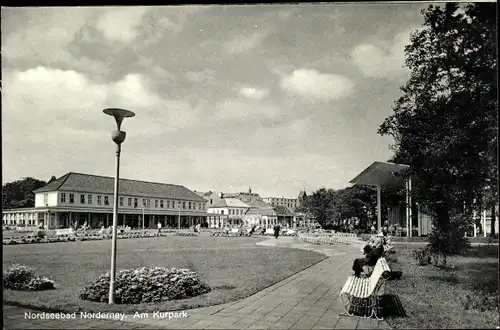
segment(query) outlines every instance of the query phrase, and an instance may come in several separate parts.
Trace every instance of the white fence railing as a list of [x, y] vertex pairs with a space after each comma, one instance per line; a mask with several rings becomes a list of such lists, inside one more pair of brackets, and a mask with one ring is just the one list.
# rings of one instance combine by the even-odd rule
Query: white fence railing
[[356, 234], [348, 233], [320, 234], [322, 233], [309, 233], [307, 234], [298, 234], [299, 241], [307, 243], [316, 244], [353, 244], [362, 242], [362, 238], [357, 236]]

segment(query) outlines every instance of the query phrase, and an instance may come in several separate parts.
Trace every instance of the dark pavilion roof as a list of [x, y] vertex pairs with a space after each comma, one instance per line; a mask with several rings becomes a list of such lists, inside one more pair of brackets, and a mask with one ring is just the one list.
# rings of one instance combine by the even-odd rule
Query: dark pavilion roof
[[393, 187], [405, 187], [405, 179], [402, 175], [409, 167], [408, 165], [398, 164], [386, 162], [380, 162], [376, 161], [369, 166], [353, 179], [349, 183], [360, 185], [380, 186]]
[[[119, 194], [124, 195], [147, 197], [180, 199], [201, 202], [207, 201], [194, 192], [181, 185], [177, 185], [161, 183], [133, 180], [120, 178], [119, 183]], [[53, 181], [41, 188], [34, 191], [36, 193], [56, 191], [64, 191], [109, 194], [113, 194], [114, 190], [114, 178], [110, 177], [86, 174], [70, 172]]]

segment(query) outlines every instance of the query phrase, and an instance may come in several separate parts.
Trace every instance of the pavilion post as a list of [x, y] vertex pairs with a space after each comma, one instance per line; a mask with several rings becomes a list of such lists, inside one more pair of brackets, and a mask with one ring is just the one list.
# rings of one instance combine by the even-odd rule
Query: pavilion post
[[483, 219], [483, 233], [484, 237], [487, 237], [486, 228], [486, 210], [483, 210], [482, 221]]
[[381, 195], [381, 185], [377, 185], [377, 228], [379, 231], [382, 227], [382, 214]]

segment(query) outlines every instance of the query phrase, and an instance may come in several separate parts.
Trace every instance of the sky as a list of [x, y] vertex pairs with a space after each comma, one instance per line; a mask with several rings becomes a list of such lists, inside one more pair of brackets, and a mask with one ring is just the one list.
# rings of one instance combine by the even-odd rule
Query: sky
[[253, 5], [130, 7], [2, 8], [2, 173], [4, 183], [28, 177], [46, 180], [72, 172], [114, 176], [115, 148], [109, 133], [116, 128], [114, 119], [101, 111], [108, 107], [129, 109], [136, 113], [135, 117], [125, 119], [121, 127], [128, 135], [122, 146], [120, 177], [184, 185], [191, 190], [234, 192], [247, 191], [249, 187], [262, 196], [296, 197], [302, 188], [309, 193], [322, 187], [338, 189], [350, 186], [349, 181], [374, 161], [385, 161], [393, 154], [389, 147], [393, 139], [376, 134], [378, 127], [392, 112], [392, 104], [401, 94], [400, 88], [409, 77], [409, 70], [404, 67], [404, 46], [408, 44], [411, 32], [421, 27], [423, 20], [420, 10], [427, 4], [350, 4]]

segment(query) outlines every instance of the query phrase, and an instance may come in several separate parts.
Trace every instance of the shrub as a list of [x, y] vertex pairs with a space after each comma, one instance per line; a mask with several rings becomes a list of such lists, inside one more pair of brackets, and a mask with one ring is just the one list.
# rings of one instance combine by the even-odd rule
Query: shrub
[[411, 251], [413, 257], [416, 261], [418, 265], [423, 266], [427, 265], [431, 263], [431, 251], [428, 246], [426, 246]]
[[457, 217], [457, 219], [453, 219], [451, 224], [446, 228], [437, 227], [429, 234], [428, 239], [429, 243], [428, 247], [430, 250], [435, 263], [437, 264], [441, 261], [446, 267], [448, 257], [461, 254], [467, 250], [470, 246], [470, 241], [465, 237], [463, 228], [460, 217]]
[[[212, 290], [199, 277], [195, 272], [188, 269], [180, 269], [176, 268], [168, 269], [161, 267], [157, 267], [151, 268], [144, 267], [136, 269], [130, 269], [120, 270], [117, 274], [116, 282], [115, 301], [118, 304], [156, 303], [163, 301], [170, 300], [185, 299], [206, 293]], [[96, 282], [84, 288], [80, 293], [80, 299], [100, 302], [105, 302], [108, 298], [110, 278], [109, 272], [99, 277]]]
[[14, 264], [6, 269], [3, 273], [3, 286], [5, 289], [9, 289], [27, 291], [38, 291], [43, 290], [54, 289], [54, 281], [51, 280], [45, 277], [41, 277], [37, 276], [32, 268], [28, 266], [18, 264]]

